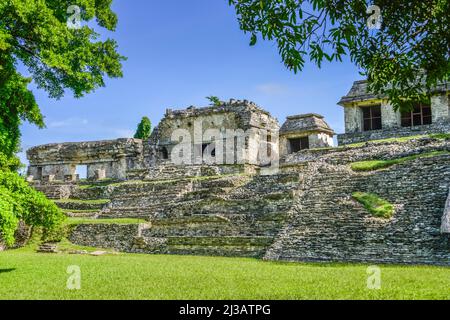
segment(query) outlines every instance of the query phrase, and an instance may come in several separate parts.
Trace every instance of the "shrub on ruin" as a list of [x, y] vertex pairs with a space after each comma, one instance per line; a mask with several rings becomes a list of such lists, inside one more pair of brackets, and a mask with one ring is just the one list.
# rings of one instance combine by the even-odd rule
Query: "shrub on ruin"
[[3, 241], [8, 245], [13, 245], [15, 241], [14, 234], [18, 227], [20, 220], [31, 226], [39, 226], [49, 230], [58, 228], [65, 219], [63, 212], [57, 207], [55, 203], [45, 197], [43, 193], [37, 191], [33, 188], [20, 176], [16, 172], [0, 170], [0, 233]]

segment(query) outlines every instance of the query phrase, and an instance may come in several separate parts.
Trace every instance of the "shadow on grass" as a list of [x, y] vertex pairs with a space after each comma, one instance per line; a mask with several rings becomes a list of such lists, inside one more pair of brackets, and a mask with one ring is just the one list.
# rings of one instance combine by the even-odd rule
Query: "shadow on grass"
[[12, 272], [16, 270], [15, 268], [10, 268], [6, 269], [0, 269], [0, 274], [5, 273], [7, 273]]

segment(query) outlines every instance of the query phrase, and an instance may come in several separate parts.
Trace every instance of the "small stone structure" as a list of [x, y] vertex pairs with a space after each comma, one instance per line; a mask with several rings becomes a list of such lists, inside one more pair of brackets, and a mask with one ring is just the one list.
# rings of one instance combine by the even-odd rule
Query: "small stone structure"
[[47, 182], [58, 181], [77, 181], [76, 169], [77, 165], [87, 165], [87, 180], [118, 179], [126, 179], [126, 175], [127, 171], [137, 168], [141, 165], [142, 159], [142, 141], [138, 139], [118, 139], [116, 140], [72, 143], [49, 144], [32, 148], [27, 151], [27, 157], [30, 163], [28, 170], [29, 180], [34, 180]]
[[450, 131], [450, 121], [449, 84], [446, 82], [439, 84], [431, 93], [431, 105], [417, 104], [413, 111], [404, 113], [394, 110], [385, 97], [373, 94], [368, 91], [367, 85], [367, 81], [355, 81], [352, 87], [348, 94], [339, 101], [339, 105], [344, 106], [345, 120], [345, 134], [338, 135], [338, 139], [339, 145], [396, 137], [448, 132]]
[[334, 132], [325, 121], [321, 115], [312, 113], [310, 114], [296, 115], [287, 117], [287, 121], [283, 125], [280, 130], [280, 154], [281, 156], [297, 152], [302, 150], [315, 148], [332, 147], [333, 145], [333, 140]]

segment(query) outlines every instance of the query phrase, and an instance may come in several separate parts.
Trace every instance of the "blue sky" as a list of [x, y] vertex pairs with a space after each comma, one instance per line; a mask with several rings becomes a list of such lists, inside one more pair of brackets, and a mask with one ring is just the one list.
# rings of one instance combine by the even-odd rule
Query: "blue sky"
[[46, 143], [108, 139], [132, 136], [141, 117], [147, 115], [155, 126], [167, 108], [184, 108], [191, 105], [202, 106], [207, 105], [206, 96], [214, 95], [226, 100], [233, 98], [250, 100], [272, 113], [282, 123], [287, 115], [313, 112], [322, 114], [337, 133], [343, 132], [343, 109], [335, 104], [341, 97], [347, 93], [353, 81], [361, 78], [356, 67], [349, 62], [324, 64], [321, 69], [308, 63], [303, 72], [295, 74], [287, 70], [282, 63], [275, 44], [270, 42], [260, 42], [255, 46], [249, 47], [250, 36], [243, 33], [239, 28], [234, 9], [228, 6], [228, 0], [193, 0], [189, 1], [173, 0], [140, 0], [126, 1], [114, 0], [113, 8], [120, 18], [116, 32], [106, 34], [118, 41], [120, 53], [129, 58], [124, 64], [124, 78], [107, 80], [107, 86], [81, 99], [74, 99], [69, 93], [61, 100], [49, 100], [46, 93], [31, 86], [46, 119], [47, 129], [40, 129], [28, 124], [22, 125], [22, 146], [25, 150], [32, 146]]

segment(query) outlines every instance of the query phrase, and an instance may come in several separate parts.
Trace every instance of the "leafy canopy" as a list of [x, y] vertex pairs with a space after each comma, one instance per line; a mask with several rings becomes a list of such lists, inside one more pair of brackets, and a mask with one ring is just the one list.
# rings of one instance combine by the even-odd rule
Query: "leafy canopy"
[[141, 120], [141, 121], [138, 125], [134, 138], [138, 139], [142, 139], [145, 140], [149, 138], [151, 134], [151, 129], [152, 129], [150, 120], [148, 117], [144, 116]]
[[[69, 1], [53, 0], [0, 0], [0, 149], [9, 156], [17, 151], [20, 135], [19, 128], [21, 121], [28, 121], [40, 127], [44, 127], [44, 120], [33, 94], [27, 87], [32, 79], [39, 88], [44, 90], [53, 98], [61, 98], [67, 90], [72, 91], [75, 97], [80, 97], [105, 85], [105, 77], [122, 77], [121, 63], [124, 58], [117, 51], [117, 43], [112, 39], [100, 40], [100, 36], [92, 27], [85, 25], [78, 29], [68, 28], [67, 21], [71, 16], [67, 13], [69, 5], [76, 5], [80, 7], [80, 20], [86, 22], [95, 19], [98, 26], [114, 32], [117, 22], [117, 16], [110, 10], [112, 0], [73, 0]], [[17, 67], [20, 62], [28, 71], [31, 77], [26, 77], [18, 72]]]
[[[446, 0], [411, 0], [405, 1], [377, 0], [373, 1], [351, 0], [228, 0], [235, 7], [242, 31], [251, 33], [250, 45], [255, 45], [259, 35], [264, 39], [276, 41], [280, 55], [287, 68], [296, 72], [303, 70], [307, 57], [320, 67], [323, 61], [342, 61], [344, 56], [349, 55], [352, 62], [356, 64], [369, 81], [369, 91], [386, 95], [396, 109], [409, 110], [414, 102], [428, 100], [426, 92], [440, 81], [448, 80], [450, 72], [450, 38], [448, 28], [450, 24], [450, 2]], [[381, 10], [381, 29], [369, 29], [367, 23], [372, 19], [374, 11], [367, 13], [369, 5], [377, 5]]]
[[[80, 97], [105, 85], [105, 76], [114, 78], [123, 76], [121, 62], [125, 59], [117, 51], [117, 43], [112, 39], [100, 40], [100, 35], [94, 31], [92, 22], [78, 29], [68, 28], [67, 21], [71, 15], [68, 9], [70, 5], [80, 6], [80, 20], [86, 22], [95, 20], [98, 26], [114, 32], [117, 22], [117, 16], [110, 10], [112, 0], [0, 0], [0, 238], [9, 245], [14, 242], [14, 234], [20, 219], [29, 225], [45, 227], [47, 229], [55, 228], [65, 217], [54, 203], [28, 185], [25, 180], [15, 172], [20, 166], [20, 161], [13, 155], [18, 151], [20, 139], [20, 123], [27, 121], [44, 128], [44, 120], [33, 94], [28, 88], [28, 84], [33, 80], [39, 89], [46, 90], [51, 98], [61, 98], [68, 89], [76, 97]], [[18, 70], [19, 63], [28, 71], [28, 77], [21, 74]]]

